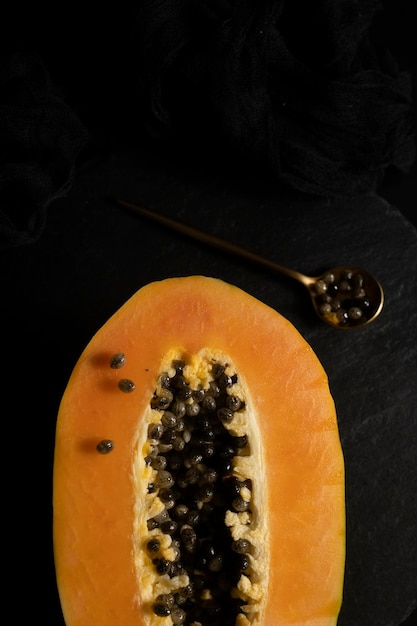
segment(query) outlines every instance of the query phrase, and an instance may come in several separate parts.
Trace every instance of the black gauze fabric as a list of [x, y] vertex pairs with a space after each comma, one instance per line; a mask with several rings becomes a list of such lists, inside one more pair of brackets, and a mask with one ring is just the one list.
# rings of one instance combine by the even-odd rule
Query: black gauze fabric
[[72, 183], [75, 159], [88, 138], [87, 131], [70, 108], [57, 94], [44, 63], [35, 52], [20, 51], [7, 54], [0, 64], [0, 248], [14, 247], [36, 241], [44, 230], [47, 206], [55, 199], [63, 195]]
[[328, 196], [352, 195], [376, 190], [389, 166], [407, 172], [415, 159], [415, 133], [412, 112], [412, 87], [410, 73], [399, 70], [389, 50], [373, 41], [372, 31], [380, 6], [376, 0], [322, 0], [311, 2], [296, 0], [263, 1], [257, 0], [142, 0], [137, 15], [136, 38], [139, 78], [149, 105], [149, 127], [155, 135], [180, 141], [188, 140], [188, 148], [197, 154], [217, 146], [219, 154], [227, 146], [244, 161], [259, 166], [287, 185], [303, 192]]

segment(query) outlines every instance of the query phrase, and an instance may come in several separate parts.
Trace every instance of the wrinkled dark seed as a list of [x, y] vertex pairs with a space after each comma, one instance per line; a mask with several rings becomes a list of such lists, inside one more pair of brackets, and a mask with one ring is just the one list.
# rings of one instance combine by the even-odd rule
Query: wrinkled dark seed
[[204, 483], [213, 483], [217, 480], [218, 476], [218, 472], [214, 469], [209, 468], [202, 474], [201, 479]]
[[156, 602], [153, 606], [153, 610], [155, 614], [156, 615], [162, 617], [166, 617], [170, 615], [171, 611], [169, 607], [164, 603], [160, 603]]
[[219, 418], [222, 422], [229, 423], [233, 420], [234, 416], [234, 412], [228, 407], [223, 407], [219, 409], [218, 408], [217, 414]]
[[157, 558], [152, 561], [155, 566], [157, 572], [161, 575], [165, 574], [169, 571], [171, 566], [171, 562], [167, 559], [163, 558]]
[[220, 456], [225, 459], [233, 458], [235, 455], [235, 448], [232, 446], [224, 446], [220, 451]]
[[173, 399], [173, 394], [170, 390], [166, 388], [162, 388], [157, 395], [155, 395], [151, 402], [151, 407], [155, 409], [162, 410], [166, 410], [170, 405]]
[[186, 415], [190, 417], [195, 417], [199, 414], [200, 410], [200, 406], [198, 402], [194, 401], [193, 402], [186, 404]]
[[153, 538], [147, 542], [147, 550], [152, 553], [157, 553], [160, 548], [160, 543], [158, 539], [157, 538]]
[[155, 520], [156, 524], [156, 526], [159, 526], [162, 522], [166, 521], [169, 517], [169, 515], [167, 511], [166, 510], [162, 510], [160, 513], [153, 518], [151, 519]]
[[160, 423], [153, 423], [155, 424], [150, 424], [148, 428], [148, 436], [150, 439], [159, 440], [163, 432], [163, 425]]
[[161, 418], [161, 422], [164, 427], [169, 428], [173, 428], [177, 425], [178, 421], [179, 418], [171, 411], [165, 410], [167, 411], [164, 411]]
[[186, 612], [182, 609], [181, 610], [178, 606], [172, 611], [171, 612], [171, 616], [172, 622], [175, 626], [179, 626], [184, 623], [187, 616]]
[[197, 483], [199, 480], [201, 475], [198, 469], [194, 467], [192, 467], [186, 472], [185, 479], [187, 484], [191, 485]]
[[212, 374], [214, 379], [217, 379], [222, 375], [225, 370], [225, 368], [226, 366], [220, 363], [215, 363], [212, 368]]
[[231, 546], [232, 550], [236, 552], [237, 553], [242, 554], [248, 552], [250, 548], [250, 543], [249, 541], [242, 538], [233, 542]]
[[110, 367], [113, 369], [119, 369], [125, 365], [126, 361], [126, 357], [124, 353], [120, 352], [113, 355], [110, 360]]
[[151, 518], [147, 520], [147, 526], [148, 530], [152, 530], [158, 527], [159, 525], [157, 521], [153, 518]]
[[249, 502], [245, 500], [240, 496], [239, 496], [233, 500], [232, 505], [234, 509], [238, 512], [244, 512], [248, 510], [249, 506]]
[[172, 445], [175, 440], [177, 436], [176, 430], [174, 428], [170, 428], [166, 430], [165, 430], [162, 435], [160, 439], [161, 443], [164, 444], [168, 445]]
[[219, 388], [224, 389], [231, 386], [233, 383], [231, 376], [229, 376], [225, 373], [224, 373], [219, 377], [218, 382]]
[[192, 526], [196, 526], [199, 522], [201, 517], [200, 512], [196, 509], [191, 509], [187, 511], [185, 518], [187, 523]]
[[161, 487], [165, 488], [170, 486], [174, 484], [174, 480], [172, 475], [171, 472], [170, 472], [166, 470], [162, 469], [158, 471], [156, 481], [159, 487]]
[[247, 554], [239, 554], [238, 559], [238, 566], [240, 570], [241, 571], [246, 571], [250, 564], [250, 560]]
[[210, 395], [205, 395], [201, 403], [202, 407], [207, 411], [212, 412], [216, 410], [216, 401], [214, 397]]
[[178, 390], [177, 395], [177, 399], [183, 401], [185, 401], [189, 399], [192, 395], [192, 391], [190, 388], [186, 387], [185, 387]]
[[167, 461], [166, 457], [162, 456], [146, 456], [145, 461], [154, 469], [159, 470], [163, 470], [165, 469], [167, 465]]
[[247, 444], [247, 436], [245, 435], [241, 436], [237, 436], [233, 438], [233, 446], [238, 449], [244, 448]]
[[209, 383], [209, 388], [207, 394], [207, 395], [212, 397], [214, 398], [218, 398], [220, 394], [220, 387], [218, 383], [214, 380]]
[[113, 441], [109, 439], [104, 439], [97, 444], [96, 449], [99, 453], [104, 455], [109, 453], [113, 450], [115, 446], [114, 441]]
[[229, 395], [227, 398], [226, 402], [227, 406], [230, 410], [234, 412], [240, 409], [242, 404], [242, 403], [239, 397], [233, 395]]
[[186, 412], [186, 406], [184, 402], [180, 400], [177, 400], [172, 403], [171, 408], [171, 409], [175, 416], [179, 417], [181, 418], [185, 416]]
[[213, 558], [208, 561], [208, 567], [209, 571], [214, 572], [218, 572], [222, 570], [224, 566], [224, 558], [222, 554], [220, 554], [213, 557]]
[[125, 393], [129, 393], [135, 390], [135, 385], [133, 381], [129, 379], [122, 379], [118, 381], [118, 386], [121, 391]]
[[178, 451], [182, 451], [185, 447], [185, 442], [184, 438], [178, 435], [177, 435], [173, 441], [172, 444], [174, 450]]
[[169, 520], [167, 521], [162, 523], [160, 527], [162, 532], [165, 534], [169, 534], [170, 535], [174, 534], [178, 527], [178, 523], [173, 520]]
[[160, 375], [160, 384], [162, 388], [169, 388], [171, 384], [171, 380], [168, 373], [166, 372], [165, 372]]
[[171, 508], [175, 505], [175, 501], [173, 493], [169, 488], [163, 488], [158, 491], [158, 493], [159, 499], [164, 503], [165, 507], [166, 510]]
[[173, 607], [175, 603], [175, 599], [174, 594], [170, 593], [166, 593], [168, 594], [159, 594], [156, 599], [156, 602], [164, 604], [170, 608], [172, 608]]

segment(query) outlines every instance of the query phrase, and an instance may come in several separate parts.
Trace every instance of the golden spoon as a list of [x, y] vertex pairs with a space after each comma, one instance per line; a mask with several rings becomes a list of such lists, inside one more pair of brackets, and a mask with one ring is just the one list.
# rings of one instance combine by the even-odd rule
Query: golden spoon
[[116, 203], [132, 211], [178, 232], [273, 271], [290, 277], [301, 283], [308, 289], [314, 309], [321, 320], [334, 327], [342, 329], [358, 328], [368, 324], [376, 319], [381, 312], [384, 304], [384, 295], [382, 287], [378, 280], [366, 271], [358, 267], [346, 266], [339, 266], [331, 268], [321, 275], [314, 277], [308, 276], [269, 260], [239, 246], [177, 220], [125, 200], [118, 198], [114, 198]]

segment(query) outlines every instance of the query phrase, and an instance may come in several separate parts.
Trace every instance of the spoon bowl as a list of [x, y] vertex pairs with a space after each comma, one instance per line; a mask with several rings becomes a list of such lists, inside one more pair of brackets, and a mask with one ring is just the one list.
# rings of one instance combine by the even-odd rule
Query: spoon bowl
[[307, 289], [310, 295], [314, 309], [320, 320], [335, 328], [342, 329], [350, 329], [362, 327], [375, 320], [381, 313], [384, 303], [384, 293], [381, 285], [377, 279], [366, 271], [358, 267], [344, 266], [333, 267], [319, 276], [314, 277], [306, 275], [287, 267], [281, 265], [223, 239], [177, 220], [131, 202], [118, 198], [113, 198], [116, 203], [140, 215], [180, 233], [263, 267], [277, 273], [291, 277], [304, 285]]
[[311, 277], [298, 273], [298, 280], [307, 287], [315, 310], [320, 319], [331, 326], [342, 329], [350, 329], [364, 326], [376, 319], [381, 313], [384, 303], [384, 293], [381, 285], [377, 279], [362, 268], [351, 266], [338, 266], [328, 270], [318, 277]]

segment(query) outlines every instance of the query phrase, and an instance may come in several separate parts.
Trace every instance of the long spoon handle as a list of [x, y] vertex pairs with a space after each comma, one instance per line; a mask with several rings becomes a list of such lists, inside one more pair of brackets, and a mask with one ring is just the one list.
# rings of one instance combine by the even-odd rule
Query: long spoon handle
[[116, 203], [140, 215], [180, 233], [199, 241], [265, 268], [281, 274], [284, 274], [298, 281], [307, 286], [314, 282], [313, 278], [304, 275], [296, 271], [269, 260], [257, 254], [214, 235], [176, 219], [167, 216], [123, 199], [119, 198], [114, 198]]

